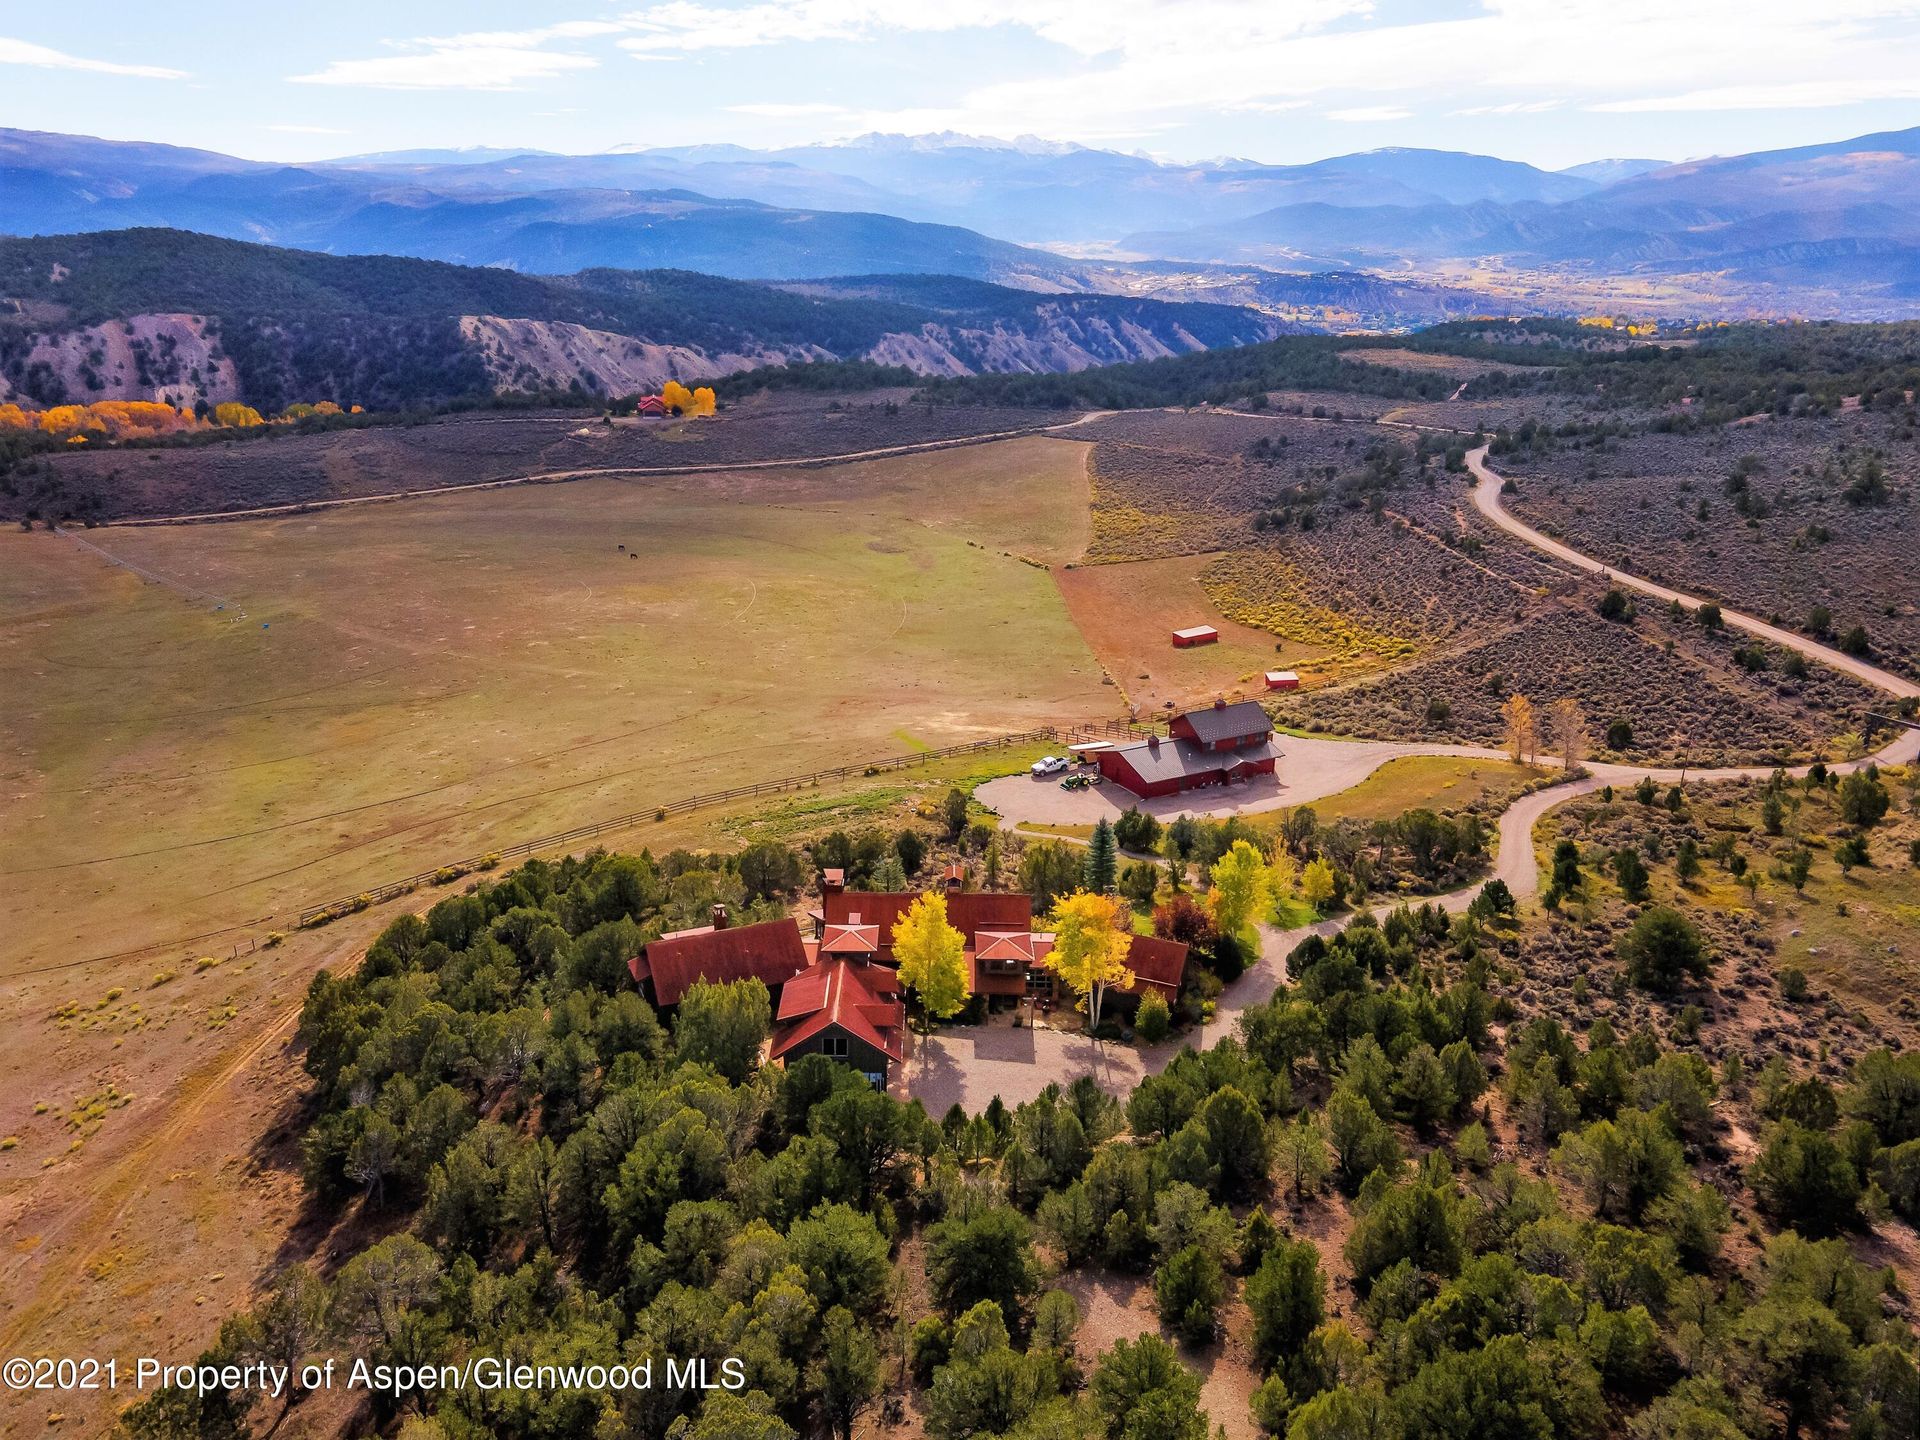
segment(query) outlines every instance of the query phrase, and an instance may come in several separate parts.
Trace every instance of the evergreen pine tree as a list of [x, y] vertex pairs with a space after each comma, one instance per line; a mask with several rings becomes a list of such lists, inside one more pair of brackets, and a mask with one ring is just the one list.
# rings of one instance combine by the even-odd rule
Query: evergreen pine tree
[[1095, 826], [1087, 855], [1085, 871], [1085, 887], [1096, 893], [1112, 893], [1117, 881], [1117, 845], [1113, 827], [1109, 820], [1103, 817]]

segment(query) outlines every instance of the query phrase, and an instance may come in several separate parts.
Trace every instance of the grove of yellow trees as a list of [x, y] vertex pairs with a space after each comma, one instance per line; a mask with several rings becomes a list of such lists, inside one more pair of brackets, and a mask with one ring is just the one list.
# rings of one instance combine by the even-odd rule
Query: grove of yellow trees
[[668, 410], [676, 414], [690, 416], [709, 416], [715, 413], [717, 406], [715, 392], [709, 387], [701, 387], [691, 390], [677, 381], [669, 380], [662, 386], [661, 399]]
[[84, 405], [62, 405], [31, 412], [14, 403], [0, 404], [0, 431], [38, 431], [52, 436], [93, 437], [116, 440], [174, 433], [195, 428], [198, 423], [192, 414], [163, 403], [139, 401], [102, 401]]
[[[0, 433], [37, 432], [79, 443], [92, 439], [115, 441], [148, 438], [205, 429], [211, 425], [226, 428], [251, 428], [270, 423], [253, 407], [235, 401], [213, 406], [210, 423], [189, 411], [163, 402], [128, 400], [105, 400], [82, 404], [67, 404], [29, 410], [14, 402], [0, 403]], [[311, 416], [341, 415], [342, 407], [328, 399], [313, 404], [299, 403], [288, 406], [272, 423], [289, 423]], [[701, 390], [689, 396], [689, 405], [697, 405], [700, 395], [707, 396], [709, 409], [703, 413], [711, 413], [711, 391]], [[354, 405], [349, 413], [362, 414], [362, 407]]]

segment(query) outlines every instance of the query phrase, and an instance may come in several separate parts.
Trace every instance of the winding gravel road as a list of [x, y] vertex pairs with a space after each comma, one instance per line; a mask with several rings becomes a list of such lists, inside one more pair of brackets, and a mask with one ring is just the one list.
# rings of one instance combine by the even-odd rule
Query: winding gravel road
[[[935, 1116], [956, 1102], [976, 1113], [997, 1094], [1009, 1106], [1034, 1098], [1047, 1084], [1089, 1073], [1108, 1092], [1124, 1097], [1145, 1075], [1162, 1070], [1186, 1043], [1204, 1047], [1232, 1033], [1241, 1011], [1267, 1000], [1284, 978], [1286, 957], [1308, 935], [1333, 933], [1348, 922], [1345, 918], [1286, 929], [1263, 927], [1260, 958], [1218, 998], [1214, 1020], [1202, 1029], [1156, 1047], [1099, 1043], [1079, 1032], [994, 1026], [957, 1028], [914, 1040], [915, 1052], [895, 1081], [896, 1093], [918, 1097]], [[1551, 808], [1610, 784], [1629, 787], [1647, 775], [1659, 784], [1767, 777], [1770, 766], [1683, 771], [1594, 763], [1583, 777], [1524, 796], [1501, 815], [1491, 878], [1501, 878], [1519, 900], [1533, 897], [1539, 890], [1539, 869], [1532, 838], [1535, 825]], [[1604, 565], [1526, 525], [1507, 512], [1500, 499], [1504, 479], [1486, 465], [1486, 445], [1467, 455], [1476, 506], [1494, 525], [1555, 558], [1641, 593], [1695, 608], [1702, 599]], [[1898, 698], [1920, 696], [1919, 684], [1754, 617], [1722, 607], [1726, 624], [1845, 672]], [[1326, 757], [1326, 768], [1350, 785], [1399, 754], [1499, 754], [1460, 746], [1385, 745], [1356, 741], [1345, 762]], [[1920, 730], [1906, 729], [1866, 759], [1831, 767], [1843, 773], [1867, 763], [1904, 764], [1920, 759]], [[1037, 787], [1017, 776], [991, 793], [991, 800], [1017, 810], [1022, 796], [1050, 793], [1033, 808], [1050, 808], [1058, 786]], [[1229, 808], [1260, 810], [1330, 792], [1308, 780], [1298, 795], [1282, 790], [1270, 802]], [[1443, 908], [1458, 913], [1477, 895], [1483, 881], [1435, 898]], [[1002, 824], [1053, 817], [1002, 812]], [[1314, 741], [1319, 748], [1341, 742]]]

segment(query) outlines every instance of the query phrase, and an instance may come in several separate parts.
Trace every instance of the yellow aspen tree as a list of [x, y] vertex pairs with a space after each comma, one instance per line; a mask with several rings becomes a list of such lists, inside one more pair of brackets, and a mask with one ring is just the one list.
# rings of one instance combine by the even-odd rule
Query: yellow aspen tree
[[1209, 874], [1211, 884], [1208, 901], [1215, 922], [1223, 934], [1237, 938], [1253, 920], [1264, 916], [1271, 901], [1271, 881], [1267, 866], [1259, 850], [1248, 841], [1238, 840], [1211, 868]]
[[662, 402], [670, 412], [683, 415], [692, 413], [694, 408], [694, 397], [687, 387], [674, 380], [669, 380], [664, 384], [661, 394]]
[[1323, 858], [1314, 858], [1304, 869], [1301, 885], [1303, 899], [1317, 911], [1322, 911], [1333, 899], [1337, 889], [1335, 873], [1330, 863]]
[[1295, 887], [1298, 867], [1294, 858], [1281, 841], [1275, 841], [1268, 862], [1268, 885], [1270, 896], [1276, 903], [1291, 895]]
[[1097, 1030], [1104, 997], [1108, 987], [1129, 985], [1134, 977], [1124, 964], [1132, 943], [1130, 907], [1122, 899], [1081, 890], [1058, 901], [1048, 921], [1056, 938], [1043, 963], [1077, 995], [1077, 1006], [1087, 1014], [1089, 1032]]
[[715, 393], [711, 387], [698, 387], [692, 393], [692, 414], [699, 416], [712, 416], [718, 407]]
[[970, 978], [964, 952], [965, 936], [949, 923], [945, 897], [934, 892], [921, 895], [895, 922], [890, 938], [901, 982], [914, 990], [924, 1014], [931, 1020], [944, 1020], [959, 1012], [970, 1000]]
[[1508, 752], [1515, 763], [1531, 764], [1537, 752], [1539, 740], [1538, 720], [1532, 702], [1523, 694], [1516, 693], [1502, 706], [1501, 713], [1504, 722]]

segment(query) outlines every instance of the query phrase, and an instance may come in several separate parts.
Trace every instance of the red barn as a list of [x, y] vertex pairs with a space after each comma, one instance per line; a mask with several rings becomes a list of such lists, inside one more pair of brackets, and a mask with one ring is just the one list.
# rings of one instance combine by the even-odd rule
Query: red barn
[[1173, 630], [1172, 635], [1172, 643], [1177, 648], [1188, 648], [1201, 645], [1216, 643], [1219, 638], [1217, 628], [1202, 625]]
[[663, 400], [658, 395], [646, 395], [639, 398], [635, 412], [639, 416], [666, 417], [669, 412]]
[[1266, 688], [1270, 691], [1296, 690], [1301, 683], [1298, 673], [1290, 670], [1274, 670], [1265, 672]]
[[1261, 706], [1250, 700], [1231, 705], [1217, 700], [1212, 708], [1180, 714], [1171, 722], [1169, 738], [1154, 736], [1097, 753], [1102, 776], [1143, 797], [1162, 797], [1208, 786], [1251, 780], [1257, 774], [1273, 774], [1280, 752], [1273, 743], [1273, 723]]

